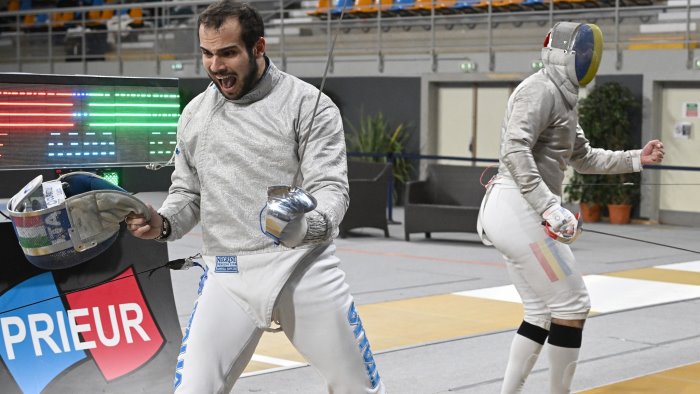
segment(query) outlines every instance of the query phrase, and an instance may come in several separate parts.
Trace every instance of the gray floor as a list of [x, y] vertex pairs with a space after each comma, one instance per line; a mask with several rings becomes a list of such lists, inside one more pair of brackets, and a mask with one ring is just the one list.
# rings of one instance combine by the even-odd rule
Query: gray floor
[[[426, 239], [420, 234], [413, 235], [411, 243], [403, 241], [403, 229], [400, 224], [390, 226], [391, 238], [384, 238], [381, 231], [370, 229], [358, 231], [351, 238], [337, 240], [338, 254], [357, 303], [365, 304], [498, 286], [509, 284], [505, 268], [497, 251], [481, 244], [475, 234], [433, 234], [433, 239]], [[578, 391], [678, 366], [700, 362], [700, 299], [685, 301], [592, 317], [587, 322], [580, 360], [573, 386]], [[393, 393], [498, 393], [513, 330], [432, 343], [375, 353], [380, 373], [389, 391]], [[672, 263], [700, 260], [699, 254], [599, 234], [586, 233], [572, 246], [583, 274], [603, 273]], [[321, 377], [310, 366], [240, 378], [232, 393], [326, 393]], [[700, 251], [700, 228], [659, 225], [620, 225], [587, 224], [587, 228]], [[172, 272], [173, 286], [180, 322], [185, 326], [195, 298], [200, 269]], [[185, 257], [197, 253], [201, 244], [199, 227], [179, 241], [169, 243], [170, 258]], [[547, 384], [547, 357], [541, 357], [526, 385], [525, 393], [543, 393]], [[165, 193], [140, 193], [139, 197], [157, 207]], [[394, 220], [402, 221], [402, 210], [394, 209]], [[469, 310], [455, 310], [454, 314], [468, 314]]]

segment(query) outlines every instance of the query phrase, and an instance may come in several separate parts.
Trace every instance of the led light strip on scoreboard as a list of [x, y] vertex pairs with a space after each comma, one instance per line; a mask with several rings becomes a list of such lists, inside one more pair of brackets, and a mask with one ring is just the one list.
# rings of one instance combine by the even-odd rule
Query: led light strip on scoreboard
[[[180, 98], [176, 81], [166, 79], [160, 86], [152, 80], [100, 77], [89, 77], [87, 81], [80, 81], [80, 77], [66, 77], [78, 80], [59, 83], [21, 83], [6, 82], [8, 75], [0, 77], [0, 169], [133, 165], [167, 161], [175, 150], [177, 124], [180, 113]], [[56, 81], [55, 76], [44, 76]], [[145, 86], [139, 86], [141, 81]]]

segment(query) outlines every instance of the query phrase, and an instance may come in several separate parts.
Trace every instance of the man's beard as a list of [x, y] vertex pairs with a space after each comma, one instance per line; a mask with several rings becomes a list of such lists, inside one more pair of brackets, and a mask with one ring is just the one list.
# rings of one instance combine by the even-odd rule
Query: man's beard
[[209, 74], [210, 78], [215, 82], [215, 85], [222, 95], [228, 99], [233, 100], [237, 100], [241, 98], [250, 92], [255, 86], [257, 82], [257, 76], [259, 69], [259, 67], [251, 51], [249, 54], [249, 71], [242, 79], [242, 85], [240, 93], [236, 97], [230, 98], [224, 93], [220, 85], [222, 83], [217, 80], [216, 75]]
[[239, 99], [249, 93], [253, 89], [257, 82], [257, 77], [259, 69], [258, 65], [252, 53], [249, 53], [249, 57], [250, 59], [249, 63], [250, 67], [249, 72], [243, 79], [243, 84], [241, 92], [237, 98], [235, 99]]

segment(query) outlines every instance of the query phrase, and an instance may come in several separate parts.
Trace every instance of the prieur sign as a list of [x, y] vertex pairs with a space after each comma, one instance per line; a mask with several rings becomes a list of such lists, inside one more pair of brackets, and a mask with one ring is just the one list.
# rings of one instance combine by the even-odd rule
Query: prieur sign
[[95, 286], [61, 295], [52, 274], [48, 272], [29, 278], [10, 289], [0, 296], [0, 334], [2, 338], [0, 353], [5, 364], [15, 381], [23, 392], [39, 392], [49, 383], [74, 365], [88, 358], [92, 358], [105, 380], [110, 381], [137, 369], [150, 360], [164, 344], [163, 336], [144, 297], [131, 266], [117, 276]]
[[[141, 325], [143, 318], [143, 312], [138, 304], [134, 303], [116, 305], [108, 305], [110, 327], [103, 326], [99, 307], [75, 309], [68, 309], [66, 317], [63, 312], [59, 311], [53, 316], [47, 313], [31, 314], [27, 315], [28, 323], [18, 316], [0, 318], [0, 326], [5, 345], [5, 349], [9, 360], [15, 360], [14, 345], [26, 341], [28, 332], [33, 346], [35, 358], [43, 356], [42, 343], [46, 345], [53, 353], [67, 352], [73, 350], [84, 350], [97, 348], [98, 344], [94, 341], [82, 341], [79, 334], [88, 335], [94, 330], [99, 340], [99, 344], [108, 347], [118, 346], [121, 342], [121, 331], [127, 343], [134, 343], [132, 331], [140, 336], [141, 340], [146, 341], [151, 340]], [[51, 337], [56, 329], [60, 336], [60, 345]], [[82, 317], [87, 317], [90, 321], [84, 325], [78, 323]], [[118, 306], [119, 314], [115, 313]], [[129, 314], [135, 317], [130, 319]]]

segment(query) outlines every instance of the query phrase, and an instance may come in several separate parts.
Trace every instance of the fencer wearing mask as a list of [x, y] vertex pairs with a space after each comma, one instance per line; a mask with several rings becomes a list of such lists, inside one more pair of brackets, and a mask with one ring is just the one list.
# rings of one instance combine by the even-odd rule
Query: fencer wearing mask
[[[655, 140], [649, 141], [642, 150], [614, 151], [591, 147], [578, 121], [577, 103], [580, 88], [592, 81], [600, 64], [603, 47], [602, 33], [596, 24], [561, 22], [554, 25], [546, 36], [541, 53], [544, 68], [524, 80], [510, 96], [502, 125], [498, 172], [489, 185], [480, 210], [479, 231], [484, 243], [494, 245], [504, 257], [509, 275], [524, 304], [524, 318], [512, 342], [501, 393], [520, 392], [546, 341], [550, 366], [549, 393], [569, 393], [582, 341], [582, 332], [590, 307], [589, 295], [569, 245], [577, 238], [581, 231], [581, 224], [576, 215], [561, 206], [562, 185], [567, 167], [572, 166], [577, 172], [609, 174], [641, 171], [644, 165], [661, 163], [664, 153], [662, 142]], [[537, 392], [547, 392], [543, 386]]]

